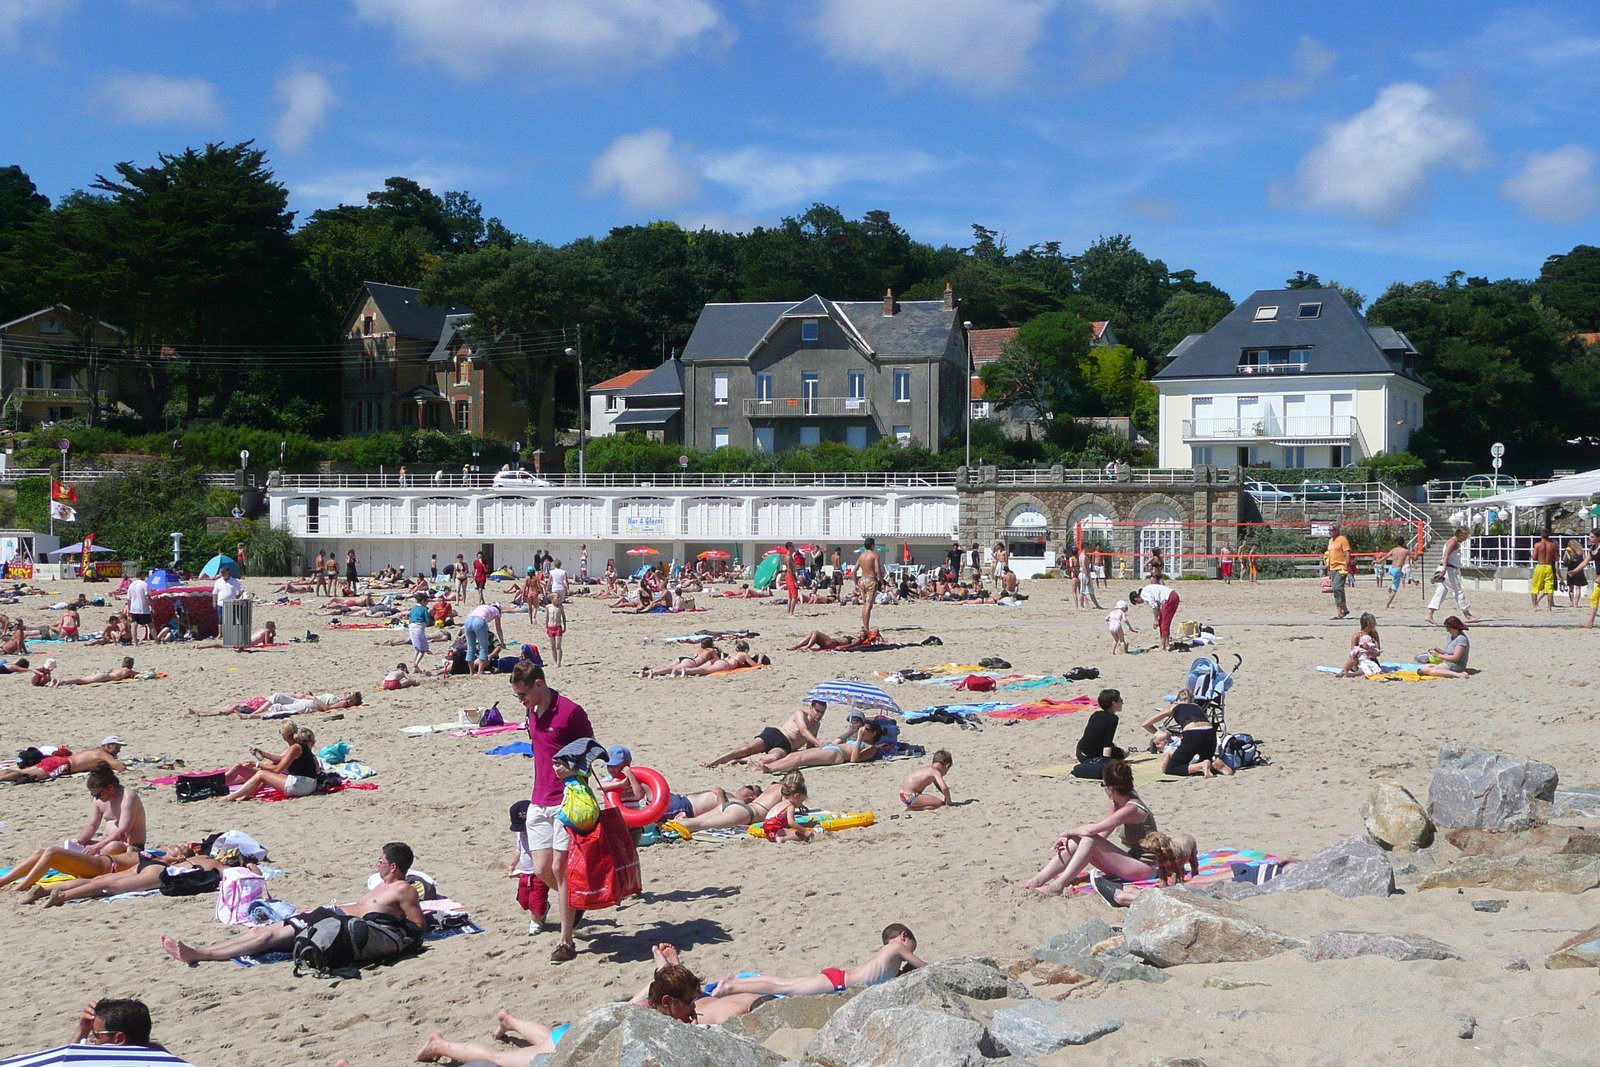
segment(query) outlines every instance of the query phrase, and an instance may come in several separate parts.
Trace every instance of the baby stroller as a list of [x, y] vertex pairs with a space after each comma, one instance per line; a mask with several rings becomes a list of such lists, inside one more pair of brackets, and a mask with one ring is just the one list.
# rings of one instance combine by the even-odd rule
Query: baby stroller
[[1200, 657], [1193, 661], [1186, 679], [1186, 687], [1194, 695], [1194, 701], [1217, 727], [1219, 735], [1226, 732], [1225, 719], [1226, 694], [1234, 683], [1234, 675], [1242, 664], [1242, 656], [1236, 654], [1232, 672], [1224, 671], [1219, 659], [1211, 657]]

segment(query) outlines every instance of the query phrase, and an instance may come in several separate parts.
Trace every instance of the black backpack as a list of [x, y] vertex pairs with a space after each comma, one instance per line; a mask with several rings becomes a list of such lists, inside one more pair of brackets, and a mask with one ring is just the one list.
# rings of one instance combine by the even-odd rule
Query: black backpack
[[291, 949], [295, 976], [300, 976], [303, 972], [325, 977], [359, 978], [359, 969], [362, 965], [396, 957], [421, 946], [420, 932], [405, 919], [384, 913], [377, 913], [366, 917], [341, 915], [327, 916], [300, 930], [294, 938]]
[[185, 868], [174, 866], [164, 868], [159, 879], [159, 890], [162, 895], [177, 897], [198, 895], [217, 891], [222, 879], [222, 870], [211, 868]]

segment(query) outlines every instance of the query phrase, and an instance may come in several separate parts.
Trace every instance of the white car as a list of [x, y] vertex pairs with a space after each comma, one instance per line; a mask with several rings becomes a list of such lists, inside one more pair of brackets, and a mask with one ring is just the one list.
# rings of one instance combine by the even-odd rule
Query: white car
[[1296, 499], [1295, 493], [1287, 491], [1274, 484], [1257, 481], [1248, 481], [1244, 483], [1244, 490], [1258, 502], [1284, 502]]
[[551, 487], [552, 483], [529, 472], [520, 470], [500, 471], [493, 477], [492, 488], [544, 488]]

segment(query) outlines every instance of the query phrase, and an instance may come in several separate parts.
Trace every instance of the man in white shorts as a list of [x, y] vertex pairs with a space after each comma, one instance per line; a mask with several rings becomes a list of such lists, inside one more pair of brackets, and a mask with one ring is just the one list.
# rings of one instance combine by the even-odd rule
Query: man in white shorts
[[560, 942], [550, 957], [554, 964], [575, 959], [573, 932], [580, 913], [568, 905], [566, 887], [566, 863], [570, 840], [567, 828], [559, 822], [564, 784], [556, 775], [553, 764], [556, 753], [574, 741], [595, 736], [584, 709], [547, 685], [543, 668], [528, 660], [521, 660], [512, 673], [511, 688], [527, 712], [527, 727], [534, 764], [534, 783], [525, 822], [529, 850], [537, 876], [550, 888], [553, 900], [558, 903], [561, 925]]

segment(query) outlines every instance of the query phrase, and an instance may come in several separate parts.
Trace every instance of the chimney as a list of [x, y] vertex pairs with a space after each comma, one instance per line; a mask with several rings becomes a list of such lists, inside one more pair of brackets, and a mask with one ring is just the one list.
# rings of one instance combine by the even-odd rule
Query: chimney
[[883, 313], [885, 317], [892, 317], [895, 313], [895, 304], [892, 289], [887, 289], [884, 300], [884, 308]]
[[955, 308], [955, 297], [951, 283], [947, 282], [943, 297], [943, 309], [950, 310]]

